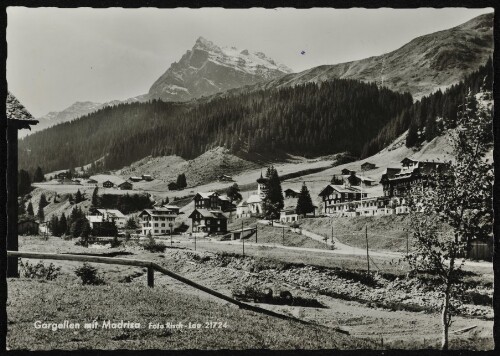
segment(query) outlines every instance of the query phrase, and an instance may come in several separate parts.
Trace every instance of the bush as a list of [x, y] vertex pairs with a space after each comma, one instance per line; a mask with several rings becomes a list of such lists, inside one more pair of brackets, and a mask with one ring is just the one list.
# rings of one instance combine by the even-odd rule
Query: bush
[[121, 245], [121, 241], [119, 241], [117, 236], [115, 235], [112, 241], [111, 242], [111, 248], [113, 248], [117, 247]]
[[19, 264], [20, 264], [22, 276], [28, 278], [41, 279], [50, 280], [54, 280], [59, 274], [61, 267], [56, 267], [52, 262], [46, 267], [41, 261], [35, 265], [28, 262], [24, 263], [20, 260]]
[[157, 243], [154, 239], [154, 238], [149, 235], [148, 236], [148, 240], [144, 245], [143, 243], [143, 248], [151, 252], [164, 252], [166, 248], [166, 246], [162, 243]]
[[86, 285], [100, 285], [105, 284], [104, 280], [98, 275], [97, 270], [96, 268], [91, 266], [87, 263], [84, 263], [82, 267], [76, 269], [75, 272], [76, 275], [81, 278], [83, 284]]
[[91, 236], [81, 236], [75, 243], [75, 245], [86, 247], [88, 247], [89, 244], [95, 241], [95, 240], [96, 239]]

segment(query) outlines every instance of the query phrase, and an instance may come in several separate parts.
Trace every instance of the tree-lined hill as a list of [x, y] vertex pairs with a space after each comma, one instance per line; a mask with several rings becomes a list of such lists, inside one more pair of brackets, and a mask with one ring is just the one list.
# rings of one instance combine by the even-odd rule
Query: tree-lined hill
[[19, 167], [32, 171], [32, 165], [40, 165], [47, 171], [78, 167], [103, 157], [105, 170], [120, 168], [149, 155], [157, 156], [174, 154], [191, 159], [216, 146], [224, 146], [237, 154], [278, 154], [283, 152], [306, 156], [314, 156], [348, 151], [359, 156], [364, 144], [376, 136], [381, 129], [404, 109], [412, 105], [412, 95], [396, 93], [384, 88], [352, 80], [333, 80], [325, 83], [310, 83], [293, 87], [265, 90], [216, 99], [203, 103], [167, 103], [159, 101], [125, 104], [105, 108], [75, 121], [62, 124], [24, 138], [19, 142]]
[[477, 93], [483, 84], [487, 90], [492, 90], [493, 76], [493, 65], [491, 57], [485, 65], [481, 66], [478, 70], [467, 76], [464, 80], [457, 84], [452, 86], [443, 92], [440, 90], [430, 95], [423, 98], [404, 110], [390, 121], [378, 134], [375, 138], [366, 143], [362, 152], [362, 157], [367, 157], [378, 152], [387, 146], [408, 129], [406, 140], [407, 147], [419, 146], [424, 141], [430, 142], [434, 138], [444, 132], [446, 128], [451, 128], [455, 127], [460, 105], [464, 102], [467, 91], [470, 89], [472, 93]]

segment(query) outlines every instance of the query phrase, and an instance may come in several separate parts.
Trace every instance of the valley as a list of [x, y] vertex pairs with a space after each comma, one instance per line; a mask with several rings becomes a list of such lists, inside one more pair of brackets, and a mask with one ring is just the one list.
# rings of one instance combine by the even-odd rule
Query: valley
[[[448, 29], [423, 35], [388, 53], [350, 62], [316, 66], [297, 73], [262, 52], [234, 47], [223, 47], [199, 35], [193, 46], [176, 48], [175, 58], [145, 93], [122, 101], [80, 101], [59, 112], [53, 111], [41, 118], [38, 127], [28, 134], [20, 130], [14, 158], [18, 162], [17, 201], [10, 199], [9, 219], [17, 217], [17, 225], [9, 225], [9, 267], [9, 281], [8, 348], [37, 350], [64, 349], [368, 349], [449, 349], [493, 350], [493, 302], [492, 233], [493, 138], [490, 130], [493, 111], [493, 12]], [[206, 331], [145, 328], [138, 330], [88, 330], [58, 333], [31, 328], [34, 319], [52, 321], [56, 319], [129, 320], [145, 325], [163, 320], [228, 323], [230, 328]], [[10, 91], [7, 114], [12, 123], [22, 112], [24, 128], [37, 125], [32, 116]], [[442, 338], [443, 317], [452, 318], [448, 342]], [[141, 55], [155, 57], [151, 49], [144, 49]], [[57, 254], [34, 257], [28, 253]], [[246, 303], [247, 309], [227, 297]]]

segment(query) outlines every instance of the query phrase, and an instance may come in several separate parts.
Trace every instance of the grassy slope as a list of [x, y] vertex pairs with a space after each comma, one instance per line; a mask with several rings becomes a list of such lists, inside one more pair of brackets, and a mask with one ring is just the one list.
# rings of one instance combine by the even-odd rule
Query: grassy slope
[[[10, 279], [9, 283], [8, 324], [8, 348], [13, 349], [46, 350], [51, 349], [188, 349], [223, 349], [268, 348], [276, 349], [357, 348], [367, 348], [371, 345], [365, 341], [337, 333], [330, 329], [303, 325], [292, 321], [286, 321], [238, 309], [234, 307], [201, 299], [197, 297], [172, 291], [160, 286], [153, 289], [144, 286], [126, 285], [115, 283], [104, 286], [84, 286], [77, 284], [70, 285], [56, 281], [49, 282], [25, 279]], [[89, 322], [97, 318], [101, 325], [103, 319], [117, 322], [121, 320], [141, 323], [143, 329], [133, 330], [128, 329], [66, 330], [36, 330], [33, 325], [33, 321], [60, 322], [67, 320], [74, 322]], [[203, 323], [207, 321], [218, 321], [227, 322], [228, 328], [224, 329], [180, 330], [148, 330], [148, 322], [167, 323], [189, 322]]]
[[[265, 243], [282, 245], [286, 246], [310, 248], [325, 249], [325, 244], [291, 231], [288, 227], [284, 229], [284, 239], [283, 236], [283, 229], [280, 227], [267, 226], [256, 223], [256, 218], [245, 218], [241, 219], [233, 219], [233, 221], [228, 224], [228, 230], [234, 230], [241, 229], [241, 223], [243, 220], [244, 228], [257, 226], [258, 229], [257, 234], [257, 243]], [[255, 233], [247, 239], [250, 242], [255, 242]]]
[[402, 229], [408, 226], [408, 216], [376, 216], [374, 217], [355, 217], [333, 218], [308, 218], [301, 221], [301, 227], [306, 230], [314, 232], [321, 235], [331, 237], [332, 229], [335, 238], [348, 245], [362, 248], [366, 248], [365, 226], [367, 227], [369, 244], [370, 248], [376, 250], [385, 250], [401, 252], [406, 252], [406, 239], [407, 233]]

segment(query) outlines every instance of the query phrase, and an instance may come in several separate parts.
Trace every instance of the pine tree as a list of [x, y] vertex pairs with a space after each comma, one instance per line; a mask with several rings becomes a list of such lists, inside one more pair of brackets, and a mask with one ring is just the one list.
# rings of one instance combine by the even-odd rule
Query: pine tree
[[85, 239], [87, 239], [91, 234], [91, 228], [89, 222], [85, 219], [82, 230], [80, 236]]
[[43, 206], [42, 204], [39, 204], [38, 213], [37, 211], [37, 216], [40, 222], [44, 222], [45, 217], [44, 213]]
[[43, 173], [43, 172], [40, 166], [39, 165], [35, 171], [33, 178], [33, 182], [43, 182], [45, 179]]
[[61, 235], [69, 233], [68, 232], [68, 226], [67, 219], [64, 213], [62, 213], [61, 217], [59, 220], [59, 232]]
[[280, 217], [280, 213], [284, 206], [284, 200], [280, 180], [277, 172], [275, 168], [272, 166], [267, 169], [266, 175], [266, 182], [264, 183], [263, 192], [264, 193], [263, 206], [264, 214], [267, 219], [276, 219]]
[[179, 175], [178, 175], [176, 184], [177, 184], [178, 189], [183, 189], [187, 187], [187, 183], [185, 174], [183, 173]]
[[78, 189], [75, 195], [75, 203], [77, 203], [77, 204], [83, 201], [84, 200], [82, 195], [79, 189]]
[[75, 237], [80, 237], [84, 229], [85, 225], [87, 221], [84, 217], [78, 217], [73, 221], [72, 222], [70, 230], [70, 233], [72, 237], [77, 238]]
[[40, 205], [42, 208], [46, 207], [49, 203], [47, 201], [46, 197], [44, 193], [42, 193], [40, 197], [39, 207]]
[[93, 208], [98, 208], [100, 206], [99, 203], [98, 187], [95, 187], [94, 191], [93, 192], [92, 197], [91, 204]]
[[57, 237], [61, 236], [59, 219], [58, 218], [56, 214], [52, 215], [49, 225], [49, 227], [51, 231], [53, 236], [57, 236]]
[[299, 215], [303, 215], [304, 217], [309, 213], [313, 213], [315, 208], [314, 207], [310, 194], [307, 187], [305, 183], [302, 186], [301, 190], [298, 197], [296, 209], [296, 213]]
[[32, 202], [30, 201], [27, 208], [27, 214], [31, 216], [34, 216], [34, 212]]
[[242, 199], [242, 195], [240, 193], [240, 189], [237, 183], [234, 183], [233, 185], [228, 188], [226, 194], [229, 199], [230, 199], [231, 203], [234, 201], [239, 201]]

